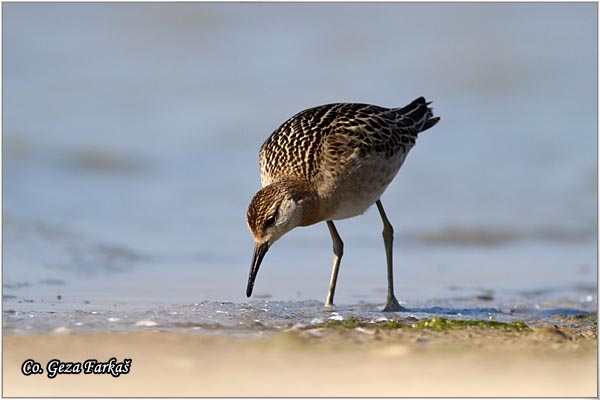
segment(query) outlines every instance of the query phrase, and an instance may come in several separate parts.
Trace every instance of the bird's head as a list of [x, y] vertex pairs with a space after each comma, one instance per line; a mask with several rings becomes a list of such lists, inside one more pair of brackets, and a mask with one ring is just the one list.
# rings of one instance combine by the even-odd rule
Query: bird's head
[[273, 244], [286, 233], [298, 226], [305, 225], [307, 211], [312, 211], [314, 197], [306, 190], [304, 185], [293, 182], [283, 182], [271, 183], [257, 192], [251, 201], [247, 213], [247, 222], [254, 239], [254, 251], [246, 294], [249, 298], [252, 292], [255, 279], [264, 255]]

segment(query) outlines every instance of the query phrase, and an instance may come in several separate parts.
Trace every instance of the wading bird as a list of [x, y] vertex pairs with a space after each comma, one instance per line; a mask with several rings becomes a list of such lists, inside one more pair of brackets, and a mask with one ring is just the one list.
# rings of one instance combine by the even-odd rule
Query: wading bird
[[250, 298], [260, 265], [268, 249], [284, 234], [299, 226], [309, 226], [325, 220], [333, 242], [333, 266], [326, 307], [332, 307], [340, 262], [343, 252], [343, 243], [333, 221], [359, 216], [375, 203], [383, 222], [383, 236], [386, 254], [388, 286], [387, 301], [383, 311], [398, 311], [402, 309], [394, 295], [392, 246], [393, 240], [393, 229], [387, 217], [380, 199], [383, 193], [397, 173], [420, 133], [436, 125], [439, 121], [424, 98], [420, 97], [403, 108], [385, 108], [373, 105], [346, 103], [329, 104], [308, 109], [293, 116], [274, 131], [261, 147], [259, 155], [262, 187], [252, 199], [247, 212], [247, 221], [254, 238], [254, 251], [246, 294]]

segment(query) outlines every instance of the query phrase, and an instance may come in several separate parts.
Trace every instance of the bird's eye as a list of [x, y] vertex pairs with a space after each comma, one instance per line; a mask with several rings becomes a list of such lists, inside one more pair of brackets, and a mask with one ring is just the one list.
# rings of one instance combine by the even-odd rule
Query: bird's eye
[[265, 227], [270, 227], [274, 225], [275, 223], [275, 216], [273, 215], [269, 217], [265, 220]]

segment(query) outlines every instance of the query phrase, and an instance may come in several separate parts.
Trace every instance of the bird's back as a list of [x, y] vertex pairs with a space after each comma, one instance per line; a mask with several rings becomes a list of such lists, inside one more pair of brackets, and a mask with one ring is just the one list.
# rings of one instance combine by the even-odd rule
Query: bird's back
[[420, 97], [405, 107], [399, 108], [385, 108], [369, 104], [343, 103], [328, 104], [304, 110], [290, 118], [274, 131], [261, 147], [259, 159], [263, 187], [277, 180], [295, 178], [311, 182], [324, 179], [335, 179], [336, 171], [342, 172], [347, 168], [359, 165], [361, 161], [374, 156], [389, 159], [404, 157], [414, 145], [418, 134], [436, 124], [440, 120], [432, 112], [424, 98]]

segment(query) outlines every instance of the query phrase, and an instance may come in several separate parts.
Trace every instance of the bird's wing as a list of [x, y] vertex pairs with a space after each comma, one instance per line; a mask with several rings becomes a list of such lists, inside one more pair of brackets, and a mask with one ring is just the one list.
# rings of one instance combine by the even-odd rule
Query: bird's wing
[[310, 180], [319, 173], [319, 166], [323, 164], [354, 164], [358, 167], [363, 157], [377, 153], [391, 158], [399, 152], [407, 153], [414, 145], [418, 133], [436, 124], [440, 118], [434, 118], [432, 112], [424, 98], [420, 97], [405, 107], [391, 109], [368, 104], [350, 103], [334, 103], [308, 109], [293, 116], [280, 126], [265, 142], [261, 148], [259, 156], [262, 182], [264, 186], [281, 177], [294, 177]]
[[439, 119], [434, 117], [424, 98], [420, 97], [405, 107], [389, 109], [371, 105], [359, 104], [345, 104], [340, 106], [337, 111], [337, 118], [332, 126], [331, 133], [322, 141], [322, 155], [329, 158], [328, 162], [335, 163], [356, 160], [374, 154], [392, 157], [399, 152], [406, 154], [415, 144], [418, 134], [424, 130], [434, 125]]
[[281, 177], [294, 177], [308, 180], [315, 174], [324, 138], [332, 133], [337, 114], [336, 110], [344, 104], [336, 103], [316, 107], [305, 110], [291, 117], [272, 133], [262, 146], [259, 153], [260, 168], [262, 184], [265, 186]]

